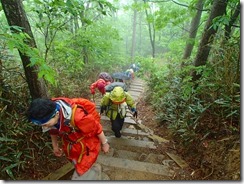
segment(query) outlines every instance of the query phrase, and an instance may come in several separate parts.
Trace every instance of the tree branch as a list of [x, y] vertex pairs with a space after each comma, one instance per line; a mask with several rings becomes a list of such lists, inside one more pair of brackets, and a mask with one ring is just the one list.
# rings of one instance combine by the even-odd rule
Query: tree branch
[[[183, 4], [174, 0], [168, 0], [154, 1], [150, 1], [150, 0], [147, 2], [156, 3], [162, 3], [171, 1], [176, 4], [184, 7], [189, 8], [189, 5]], [[210, 11], [210, 9], [199, 9], [196, 7], [193, 8], [200, 11]]]

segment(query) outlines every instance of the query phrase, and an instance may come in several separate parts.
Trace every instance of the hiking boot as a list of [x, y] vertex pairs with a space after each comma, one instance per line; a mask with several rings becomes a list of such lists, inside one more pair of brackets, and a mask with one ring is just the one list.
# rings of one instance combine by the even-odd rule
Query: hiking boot
[[121, 135], [120, 131], [116, 132], [115, 131], [115, 136], [116, 138], [120, 138], [121, 136]]

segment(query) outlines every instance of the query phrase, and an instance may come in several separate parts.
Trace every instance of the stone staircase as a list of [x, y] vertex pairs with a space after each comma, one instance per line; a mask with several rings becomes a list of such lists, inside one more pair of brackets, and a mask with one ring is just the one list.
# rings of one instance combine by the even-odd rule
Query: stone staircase
[[[131, 113], [128, 111], [123, 128], [121, 132], [122, 136], [121, 138], [116, 138], [112, 132], [109, 118], [103, 115], [101, 117], [101, 123], [102, 123], [104, 132], [110, 145], [110, 152], [106, 154], [101, 152], [96, 163], [98, 166], [93, 173], [86, 176], [82, 176], [80, 177], [73, 174], [74, 170], [72, 165], [70, 163], [54, 172], [53, 176], [50, 175], [42, 180], [110, 180], [115, 181], [124, 180], [128, 181], [129, 180], [171, 180], [175, 173], [175, 170], [185, 167], [186, 163], [175, 155], [162, 150], [165, 144], [169, 144], [169, 141], [152, 133], [154, 132], [147, 127], [139, 120], [133, 118]], [[129, 92], [137, 103], [145, 90], [144, 81], [137, 78], [130, 82]], [[97, 110], [100, 111], [100, 103], [97, 99], [96, 104]], [[64, 173], [60, 174], [57, 173]]]
[[[131, 112], [127, 110], [127, 115], [123, 128], [121, 132], [122, 136], [121, 138], [116, 138], [112, 132], [109, 118], [103, 115], [101, 117], [101, 123], [102, 123], [104, 132], [107, 138], [110, 145], [110, 151], [107, 155], [101, 152], [99, 156], [97, 161], [102, 167], [101, 180], [163, 180], [169, 180], [172, 176], [174, 172], [173, 171], [168, 164], [164, 164], [166, 159], [167, 163], [172, 160], [167, 159], [167, 156], [157, 153], [157, 147], [162, 145], [156, 143], [160, 142], [152, 138], [153, 131], [144, 126], [139, 120], [133, 118]], [[144, 81], [137, 78], [131, 81], [128, 91], [136, 102], [137, 103], [141, 97], [145, 89], [144, 85]], [[97, 110], [100, 111], [100, 104], [99, 100], [96, 104], [97, 106]], [[166, 142], [168, 140], [162, 139]]]

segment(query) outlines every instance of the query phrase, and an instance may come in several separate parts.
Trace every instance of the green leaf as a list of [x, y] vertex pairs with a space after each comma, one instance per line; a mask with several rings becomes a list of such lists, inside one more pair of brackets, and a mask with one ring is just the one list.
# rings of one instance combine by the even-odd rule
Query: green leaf
[[16, 163], [14, 164], [12, 164], [2, 169], [2, 171], [8, 171], [13, 168], [18, 166], [20, 164]]
[[185, 129], [181, 129], [177, 130], [177, 132], [185, 133], [187, 130]]
[[0, 160], [9, 161], [13, 161], [11, 159], [1, 156], [0, 155]]
[[18, 142], [16, 140], [4, 137], [0, 137], [0, 142]]
[[16, 179], [15, 178], [11, 170], [12, 169], [7, 169], [6, 172], [12, 179]]

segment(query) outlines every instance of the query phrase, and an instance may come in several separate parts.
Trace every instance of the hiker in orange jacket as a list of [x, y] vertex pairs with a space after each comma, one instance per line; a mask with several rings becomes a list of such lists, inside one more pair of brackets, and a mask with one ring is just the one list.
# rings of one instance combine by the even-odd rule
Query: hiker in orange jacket
[[[76, 171], [79, 175], [82, 175], [88, 171], [92, 167], [96, 160], [98, 156], [101, 147], [104, 153], [109, 153], [109, 145], [102, 129], [100, 122], [100, 116], [96, 109], [95, 104], [86, 99], [80, 98], [68, 98], [60, 97], [58, 98], [48, 99], [42, 98], [38, 98], [32, 101], [28, 110], [27, 114], [30, 121], [34, 124], [41, 126], [44, 132], [49, 131], [52, 141], [53, 151], [56, 156], [62, 156], [63, 152], [64, 152], [68, 160], [74, 164]], [[58, 137], [62, 138], [62, 148], [59, 147]]]
[[105, 87], [105, 86], [111, 83], [112, 82], [107, 82], [103, 79], [98, 79], [97, 81], [91, 84], [90, 89], [91, 94], [95, 95], [93, 94], [95, 94], [95, 89], [97, 88], [103, 96], [106, 92]]

